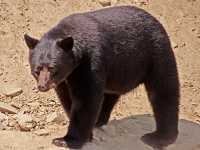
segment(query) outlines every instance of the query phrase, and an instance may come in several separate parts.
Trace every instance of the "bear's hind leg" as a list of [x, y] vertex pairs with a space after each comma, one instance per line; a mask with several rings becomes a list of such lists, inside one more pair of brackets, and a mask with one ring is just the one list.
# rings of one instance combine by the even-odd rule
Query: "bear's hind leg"
[[104, 101], [102, 106], [101, 111], [99, 115], [98, 119], [96, 123], [96, 127], [100, 127], [107, 124], [108, 122], [113, 108], [117, 102], [120, 96], [115, 94], [104, 94]]
[[[174, 143], [178, 135], [178, 128], [179, 98], [179, 84], [177, 74], [172, 75], [174, 76], [169, 76], [164, 79], [156, 78], [158, 79], [153, 78], [145, 83], [145, 85], [148, 95], [150, 101], [152, 106], [155, 118], [156, 124], [156, 131], [152, 133], [149, 133], [143, 136], [142, 139], [144, 142], [154, 147], [164, 147], [169, 145], [170, 144]], [[153, 77], [156, 77], [155, 73]]]

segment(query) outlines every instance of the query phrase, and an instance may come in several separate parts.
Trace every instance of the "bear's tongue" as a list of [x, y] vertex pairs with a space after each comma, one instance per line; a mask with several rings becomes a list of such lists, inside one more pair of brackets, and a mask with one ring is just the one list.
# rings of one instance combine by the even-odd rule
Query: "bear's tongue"
[[45, 92], [49, 90], [50, 86], [49, 88], [50, 76], [50, 72], [49, 72], [47, 67], [43, 67], [41, 71], [40, 72], [38, 79], [38, 88], [41, 92]]

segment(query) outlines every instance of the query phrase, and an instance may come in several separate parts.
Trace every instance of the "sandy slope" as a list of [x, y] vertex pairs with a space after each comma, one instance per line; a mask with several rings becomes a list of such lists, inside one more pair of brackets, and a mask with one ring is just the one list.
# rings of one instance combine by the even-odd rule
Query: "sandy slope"
[[[61, 18], [72, 13], [93, 10], [101, 8], [101, 5], [94, 0], [84, 1], [86, 0], [41, 0], [43, 1], [35, 0], [0, 0], [0, 85], [0, 101], [3, 101], [7, 103], [13, 103], [19, 106], [20, 110], [24, 109], [30, 114], [35, 117], [43, 117], [53, 111], [59, 112], [62, 111], [61, 107], [54, 94], [53, 91], [43, 94], [35, 92], [35, 83], [30, 74], [30, 69], [27, 60], [28, 52], [23, 40], [23, 34], [28, 33], [36, 37], [39, 37], [51, 27], [57, 23]], [[170, 0], [150, 0], [150, 4], [146, 5], [138, 6], [142, 7], [151, 13], [162, 22], [170, 36], [174, 49], [177, 60], [181, 84], [181, 106], [180, 117], [198, 123], [200, 122], [200, 58], [200, 0], [182, 0], [178, 1]], [[136, 90], [124, 96], [117, 106], [112, 115], [112, 119], [122, 119], [122, 118], [151, 112], [143, 87], [141, 86]], [[13, 142], [17, 144], [23, 142], [26, 136], [27, 140], [24, 146], [29, 146], [29, 144], [34, 144], [33, 149], [45, 149], [38, 147], [34, 147], [38, 141], [43, 145], [43, 141], [45, 144], [46, 138], [37, 139], [28, 134], [16, 133], [17, 140], [12, 142], [7, 141], [9, 140], [11, 134], [15, 135], [14, 131], [7, 135], [7, 132], [0, 132], [0, 141], [4, 141], [3, 150], [20, 149], [18, 148], [13, 148]], [[23, 94], [13, 98], [4, 97], [1, 93], [1, 89], [7, 86], [14, 86], [23, 88]], [[121, 5], [128, 4], [135, 5], [134, 0], [121, 0], [116, 5]], [[36, 101], [40, 104], [39, 108], [33, 107], [29, 104]], [[134, 123], [131, 127], [132, 121], [128, 122], [128, 127], [134, 128]], [[126, 139], [129, 145], [134, 143], [129, 142], [129, 136], [123, 138]], [[110, 140], [109, 144], [115, 144], [115, 140]], [[42, 123], [43, 127], [48, 128], [45, 122]], [[192, 135], [190, 139], [195, 139]], [[133, 144], [129, 146], [134, 148]], [[186, 150], [192, 149], [191, 147]], [[23, 144], [19, 144], [21, 147]]]

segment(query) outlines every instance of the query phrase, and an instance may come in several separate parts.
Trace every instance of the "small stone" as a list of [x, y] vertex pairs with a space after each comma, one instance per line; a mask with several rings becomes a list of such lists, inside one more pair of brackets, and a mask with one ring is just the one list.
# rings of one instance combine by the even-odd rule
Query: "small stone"
[[8, 122], [8, 116], [2, 113], [0, 113], [0, 124], [1, 124], [0, 128], [1, 130], [5, 130], [7, 128]]
[[194, 28], [192, 28], [192, 32], [195, 32], [197, 30]]
[[9, 117], [8, 122], [8, 127], [16, 127], [17, 125], [17, 121], [15, 117], [13, 116], [11, 117]]
[[135, 0], [136, 3], [142, 5], [147, 5], [149, 2], [149, 0]]
[[118, 0], [111, 0], [111, 5], [114, 6], [118, 3]]
[[29, 106], [34, 107], [39, 107], [40, 105], [40, 103], [38, 102], [31, 102], [33, 103], [28, 103]]
[[33, 133], [39, 136], [45, 136], [49, 135], [49, 131], [45, 129], [41, 129], [36, 131]]
[[9, 97], [14, 97], [19, 95], [24, 91], [20, 88], [16, 88], [8, 86], [4, 88], [3, 94]]
[[17, 108], [15, 109], [19, 109], [23, 106], [19, 103], [11, 102], [11, 106]]
[[54, 122], [55, 121], [57, 117], [57, 113], [55, 112], [50, 114], [46, 117], [48, 118], [45, 120], [49, 123], [50, 122]]
[[0, 130], [6, 130], [7, 127], [3, 124], [0, 124]]
[[6, 113], [15, 114], [17, 113], [17, 109], [8, 104], [1, 102], [0, 103], [0, 112]]
[[8, 120], [8, 116], [3, 113], [0, 112], [0, 121], [1, 123], [7, 120]]
[[111, 0], [99, 0], [99, 3], [104, 7], [112, 5], [111, 4]]
[[0, 31], [0, 35], [6, 35], [6, 32], [4, 31]]
[[48, 123], [51, 122], [55, 122], [59, 124], [65, 122], [66, 120], [66, 116], [63, 114], [54, 112], [50, 114], [49, 114], [46, 119], [46, 120]]
[[178, 48], [178, 44], [172, 41], [172, 47], [174, 48]]
[[185, 44], [187, 43], [183, 42], [180, 47], [183, 47], [187, 45]]
[[36, 124], [33, 120], [31, 116], [24, 114], [20, 114], [17, 116], [17, 120], [20, 127], [21, 131], [29, 131], [34, 127], [35, 127]]
[[33, 89], [32, 89], [34, 93], [38, 93], [39, 91], [37, 87], [33, 87]]

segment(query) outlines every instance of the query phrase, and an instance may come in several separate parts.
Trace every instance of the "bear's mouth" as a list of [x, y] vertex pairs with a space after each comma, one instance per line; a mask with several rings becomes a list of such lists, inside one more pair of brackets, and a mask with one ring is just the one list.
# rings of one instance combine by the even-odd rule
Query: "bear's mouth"
[[56, 84], [51, 80], [50, 76], [50, 72], [47, 67], [43, 67], [40, 72], [38, 78], [37, 82], [38, 81], [37, 85], [38, 83], [38, 90], [42, 92], [46, 92], [51, 89], [56, 87]]

